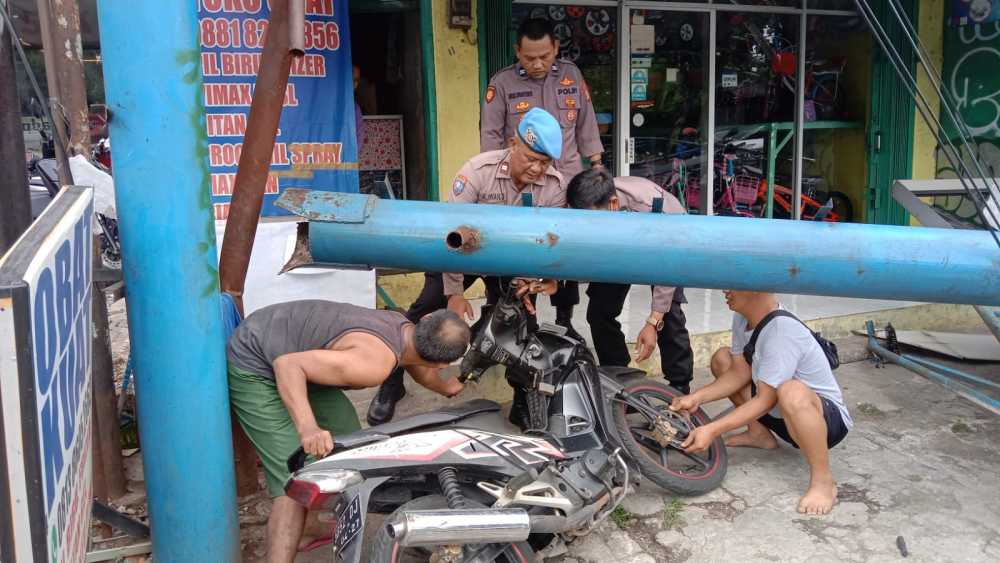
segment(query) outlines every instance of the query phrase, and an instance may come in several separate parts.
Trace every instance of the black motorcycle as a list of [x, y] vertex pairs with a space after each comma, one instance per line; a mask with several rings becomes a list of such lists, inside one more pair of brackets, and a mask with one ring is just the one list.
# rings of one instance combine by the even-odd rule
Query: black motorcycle
[[[285, 487], [286, 494], [308, 508], [328, 512], [327, 519], [335, 518], [334, 551], [340, 561], [398, 562], [406, 552], [423, 560], [465, 562], [495, 561], [532, 562], [534, 550], [559, 534], [565, 540], [587, 533], [619, 505], [640, 474], [676, 494], [689, 495], [707, 492], [720, 484], [727, 470], [726, 450], [720, 438], [699, 455], [688, 454], [679, 447], [692, 429], [710, 421], [701, 409], [691, 416], [669, 410], [670, 401], [681, 393], [635, 369], [598, 367], [585, 344], [566, 336], [564, 328], [545, 324], [533, 331], [533, 319], [512, 287], [496, 305], [484, 307], [480, 321], [473, 327], [473, 342], [461, 365], [464, 379], [477, 379], [490, 365], [503, 365], [509, 382], [527, 393], [531, 427], [521, 433], [506, 424], [495, 402], [478, 400], [336, 437], [333, 454], [303, 467], [306, 457], [300, 448], [288, 461], [291, 477]], [[367, 513], [391, 513], [363, 557], [362, 534]]]

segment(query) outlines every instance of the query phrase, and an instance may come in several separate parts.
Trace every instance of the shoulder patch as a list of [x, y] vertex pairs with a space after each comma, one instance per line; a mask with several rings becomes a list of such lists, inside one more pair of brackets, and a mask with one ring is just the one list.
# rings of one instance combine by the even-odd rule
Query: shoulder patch
[[456, 196], [460, 195], [463, 192], [467, 182], [467, 177], [463, 175], [458, 175], [455, 179], [453, 183], [453, 194]]
[[495, 87], [491, 85], [487, 88], [485, 96], [485, 102], [490, 103], [494, 100], [496, 93]]

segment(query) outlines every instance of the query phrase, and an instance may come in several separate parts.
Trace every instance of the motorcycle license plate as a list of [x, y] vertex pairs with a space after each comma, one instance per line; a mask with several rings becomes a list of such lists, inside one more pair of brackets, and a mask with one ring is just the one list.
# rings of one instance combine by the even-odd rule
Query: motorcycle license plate
[[336, 549], [336, 553], [342, 554], [347, 546], [356, 538], [363, 527], [363, 515], [361, 511], [360, 495], [356, 495], [344, 508], [338, 515], [334, 543]]

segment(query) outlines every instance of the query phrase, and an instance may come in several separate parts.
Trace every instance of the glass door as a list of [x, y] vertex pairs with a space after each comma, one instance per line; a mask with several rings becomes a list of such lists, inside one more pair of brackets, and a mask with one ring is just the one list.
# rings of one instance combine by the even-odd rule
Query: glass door
[[712, 208], [711, 179], [710, 160], [711, 102], [712, 29], [710, 12], [643, 9], [630, 9], [625, 17], [629, 27], [628, 42], [622, 49], [622, 86], [621, 130], [625, 141], [629, 175], [647, 178], [672, 192], [693, 213], [705, 213]]

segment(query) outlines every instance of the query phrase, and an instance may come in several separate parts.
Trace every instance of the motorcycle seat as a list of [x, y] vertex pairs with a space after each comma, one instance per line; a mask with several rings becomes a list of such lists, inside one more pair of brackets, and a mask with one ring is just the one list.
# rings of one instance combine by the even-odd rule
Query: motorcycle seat
[[496, 402], [483, 399], [477, 399], [457, 405], [443, 408], [430, 412], [415, 415], [347, 434], [335, 436], [335, 450], [354, 447], [382, 440], [395, 435], [431, 426], [437, 426], [468, 418], [478, 414], [500, 411], [500, 405]]

